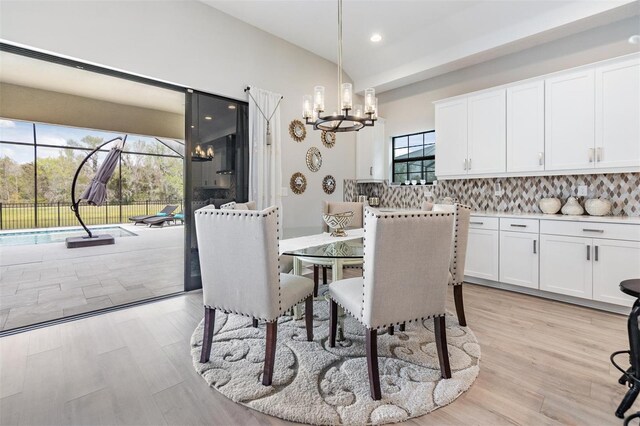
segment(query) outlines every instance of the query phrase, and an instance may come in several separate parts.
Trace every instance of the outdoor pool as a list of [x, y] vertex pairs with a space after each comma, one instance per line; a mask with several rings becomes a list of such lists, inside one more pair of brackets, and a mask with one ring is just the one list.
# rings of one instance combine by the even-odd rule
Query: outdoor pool
[[[30, 245], [37, 244], [60, 243], [65, 242], [65, 238], [83, 236], [87, 233], [81, 228], [73, 228], [71, 229], [47, 230], [23, 232], [14, 232], [0, 233], [0, 246]], [[94, 235], [110, 234], [114, 237], [123, 237], [136, 236], [136, 234], [118, 226], [112, 226], [108, 227], [91, 227], [89, 228]]]

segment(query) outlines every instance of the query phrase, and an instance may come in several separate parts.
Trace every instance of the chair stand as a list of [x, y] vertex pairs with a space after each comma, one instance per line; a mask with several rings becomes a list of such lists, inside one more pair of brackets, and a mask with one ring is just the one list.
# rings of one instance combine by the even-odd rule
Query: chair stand
[[215, 308], [210, 308], [205, 306], [204, 331], [202, 348], [200, 362], [205, 363], [209, 361], [211, 349], [214, 328], [215, 320]]
[[252, 320], [252, 326], [253, 328], [257, 328], [258, 326], [258, 319], [254, 318]]
[[327, 266], [322, 266], [323, 284], [326, 285], [327, 283]]
[[338, 316], [338, 306], [336, 302], [332, 300], [329, 301], [330, 306], [329, 321], [329, 347], [333, 348], [335, 346], [337, 330]]
[[406, 323], [402, 323], [401, 325], [400, 323], [399, 329], [401, 332], [405, 332], [406, 327]]
[[305, 299], [305, 325], [307, 337], [307, 341], [313, 341], [313, 296], [310, 296]]
[[464, 309], [463, 296], [463, 291], [462, 284], [453, 286], [454, 294], [455, 306], [459, 324], [461, 326], [467, 326]]
[[394, 334], [394, 326], [389, 326], [387, 329], [387, 333], [391, 336], [395, 335]]
[[313, 293], [314, 297], [318, 297], [319, 281], [319, 265], [314, 264], [313, 267], [313, 273], [314, 291]]
[[436, 346], [440, 365], [442, 378], [447, 379], [451, 378], [451, 371], [448, 352], [445, 321], [445, 316], [434, 317], [434, 329]]
[[269, 387], [272, 383], [273, 372], [275, 361], [276, 345], [277, 337], [277, 320], [275, 321], [266, 322], [266, 344], [264, 366], [262, 384]]
[[368, 371], [370, 386], [370, 392], [372, 399], [377, 401], [381, 399], [381, 393], [378, 362], [377, 351], [377, 329], [366, 329], [366, 352]]

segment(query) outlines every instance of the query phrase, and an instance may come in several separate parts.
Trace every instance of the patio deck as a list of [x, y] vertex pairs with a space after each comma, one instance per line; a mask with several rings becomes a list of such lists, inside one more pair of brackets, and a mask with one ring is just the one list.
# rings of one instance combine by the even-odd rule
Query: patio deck
[[14, 246], [0, 246], [0, 330], [4, 330], [153, 297], [183, 291], [183, 226], [153, 228], [123, 224], [118, 226], [133, 232], [138, 236], [117, 237], [114, 245], [72, 249], [67, 249], [63, 243]]

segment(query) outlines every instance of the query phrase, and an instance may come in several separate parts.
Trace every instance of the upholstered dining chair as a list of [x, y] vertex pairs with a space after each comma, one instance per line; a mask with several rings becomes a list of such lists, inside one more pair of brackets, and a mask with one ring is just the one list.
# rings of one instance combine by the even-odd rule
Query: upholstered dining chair
[[[360, 202], [335, 202], [323, 201], [323, 213], [330, 213], [334, 214], [352, 211], [354, 215], [347, 229], [355, 229], [363, 227], [364, 204]], [[314, 263], [313, 266], [314, 293], [316, 297], [317, 295], [319, 284], [319, 269], [322, 268], [322, 276], [323, 284], [327, 284], [327, 269], [331, 266], [328, 264], [322, 264]], [[330, 232], [329, 228], [323, 220], [323, 232]], [[354, 262], [349, 264], [352, 266], [357, 266], [361, 264], [361, 262]]]
[[[463, 293], [464, 274], [470, 221], [471, 207], [457, 203], [453, 205], [445, 204], [432, 204], [430, 211], [437, 212], [453, 212], [455, 215], [453, 240], [451, 246], [451, 259], [449, 279], [449, 285], [453, 286], [455, 306], [459, 324], [462, 326], [467, 326], [464, 308]], [[422, 210], [426, 210], [424, 202]]]
[[278, 238], [279, 217], [277, 207], [271, 207], [261, 211], [215, 210], [200, 209], [195, 212], [195, 222], [199, 245], [199, 252], [205, 313], [203, 343], [200, 362], [208, 362], [212, 344], [216, 310], [254, 318], [254, 326], [257, 320], [266, 321], [266, 348], [262, 383], [266, 386], [271, 385], [275, 358], [278, 318], [296, 304], [305, 301], [305, 314], [307, 341], [313, 341], [313, 281], [301, 276], [279, 273]]
[[367, 209], [364, 215], [364, 244], [363, 277], [340, 280], [329, 284], [330, 310], [330, 324], [329, 347], [335, 347], [338, 310], [338, 305], [366, 327], [366, 350], [371, 397], [375, 400], [381, 399], [381, 394], [377, 354], [377, 333], [379, 329], [389, 329], [397, 324], [433, 318], [437, 349], [442, 378], [451, 378], [445, 327], [445, 307], [450, 258], [450, 251], [442, 248], [449, 247], [453, 232], [454, 213], [409, 212], [405, 213], [385, 213]]

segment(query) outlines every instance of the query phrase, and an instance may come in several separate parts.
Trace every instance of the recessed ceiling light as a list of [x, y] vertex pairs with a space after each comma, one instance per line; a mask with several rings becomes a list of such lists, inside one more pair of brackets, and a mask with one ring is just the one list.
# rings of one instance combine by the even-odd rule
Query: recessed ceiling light
[[382, 36], [378, 33], [375, 33], [371, 35], [370, 40], [372, 42], [376, 42], [376, 43], [381, 41], [382, 40]]
[[205, 118], [204, 116], [205, 120], [212, 120], [213, 117], [211, 116], [205, 116]]
[[232, 104], [230, 104], [229, 106], [228, 104], [228, 109], [232, 110], [236, 109], [236, 105]]
[[629, 37], [628, 42], [631, 44], [639, 44], [640, 42], [640, 35], [638, 35], [636, 34]]
[[191, 125], [191, 128], [195, 128], [195, 125]]

